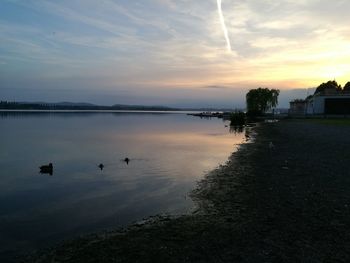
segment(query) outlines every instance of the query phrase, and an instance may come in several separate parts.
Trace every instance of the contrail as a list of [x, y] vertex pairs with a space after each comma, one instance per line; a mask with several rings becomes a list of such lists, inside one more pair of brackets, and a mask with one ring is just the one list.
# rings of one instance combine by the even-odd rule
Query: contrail
[[227, 46], [228, 51], [232, 52], [230, 40], [228, 34], [227, 28], [225, 23], [223, 14], [222, 9], [222, 2], [221, 0], [217, 0], [218, 11], [220, 19], [220, 20], [224, 34], [226, 40]]

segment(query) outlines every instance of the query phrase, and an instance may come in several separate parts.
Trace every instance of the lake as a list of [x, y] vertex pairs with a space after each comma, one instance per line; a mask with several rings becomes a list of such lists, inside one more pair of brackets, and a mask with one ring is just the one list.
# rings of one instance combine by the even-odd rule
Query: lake
[[[230, 155], [244, 139], [244, 133], [230, 133], [228, 123], [220, 119], [202, 119], [181, 113], [75, 113], [0, 113], [0, 180], [0, 258], [48, 245], [83, 234], [124, 226], [155, 214], [180, 214], [190, 212], [194, 205], [188, 195], [205, 174], [219, 165], [224, 164]], [[53, 162], [53, 175], [39, 173], [39, 166]], [[131, 158], [129, 164], [123, 161], [125, 157]], [[101, 162], [104, 166], [102, 170], [98, 167]]]

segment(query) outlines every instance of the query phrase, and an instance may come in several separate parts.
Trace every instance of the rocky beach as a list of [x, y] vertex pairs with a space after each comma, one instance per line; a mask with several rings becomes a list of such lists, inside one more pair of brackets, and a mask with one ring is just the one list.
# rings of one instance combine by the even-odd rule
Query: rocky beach
[[190, 194], [196, 205], [196, 209], [190, 214], [177, 217], [157, 216], [124, 229], [84, 237], [66, 242], [59, 246], [45, 251], [40, 251], [20, 261], [25, 262], [350, 262], [350, 256], [350, 135], [350, 122], [345, 120], [320, 120], [284, 120], [274, 123], [262, 123], [253, 129], [254, 139], [240, 146], [239, 150], [230, 157], [226, 164], [209, 173]]

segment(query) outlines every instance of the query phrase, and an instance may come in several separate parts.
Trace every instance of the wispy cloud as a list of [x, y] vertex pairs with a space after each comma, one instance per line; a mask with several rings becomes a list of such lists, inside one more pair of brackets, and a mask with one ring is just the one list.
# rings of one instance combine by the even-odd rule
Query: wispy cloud
[[[232, 89], [255, 87], [261, 85], [283, 88], [316, 86], [319, 82], [335, 77], [341, 82], [345, 82], [350, 74], [350, 31], [348, 26], [350, 19], [346, 11], [350, 9], [350, 1], [302, 0], [261, 1], [256, 0], [240, 1], [229, 0], [219, 1], [206, 0], [202, 1], [171, 0], [121, 1], [108, 0], [94, 1], [65, 0], [61, 1], [27, 0], [29, 1], [1, 1], [0, 6], [0, 61], [6, 62], [6, 75], [30, 75], [34, 78], [40, 79], [44, 75], [67, 82], [75, 77], [74, 85], [79, 86], [77, 79], [81, 79], [81, 85], [86, 85], [85, 79], [89, 76], [95, 76], [99, 81], [98, 87], [118, 90], [127, 87], [140, 93], [151, 88], [168, 89], [175, 86], [182, 90], [191, 88], [208, 92], [214, 90], [223, 98], [225, 93]], [[15, 19], [11, 12], [17, 13], [22, 19]], [[225, 42], [228, 49], [238, 56], [232, 56], [225, 48]]]
[[206, 89], [221, 90], [226, 89], [230, 89], [230, 87], [226, 86], [221, 86], [212, 85], [208, 86], [204, 86], [199, 88]]

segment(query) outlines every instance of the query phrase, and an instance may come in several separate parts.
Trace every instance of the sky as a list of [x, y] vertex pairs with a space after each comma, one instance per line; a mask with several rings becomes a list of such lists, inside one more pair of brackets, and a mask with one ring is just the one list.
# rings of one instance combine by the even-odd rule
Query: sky
[[281, 90], [280, 107], [288, 107], [288, 100], [305, 97], [320, 83], [335, 79], [343, 86], [350, 78], [350, 1], [346, 0], [144, 0], [46, 0], [0, 0], [0, 100], [59, 102], [59, 101], [89, 102], [103, 105], [126, 104], [161, 105], [180, 107], [222, 107], [239, 108], [245, 106], [245, 94], [250, 89], [260, 87], [276, 88]]

